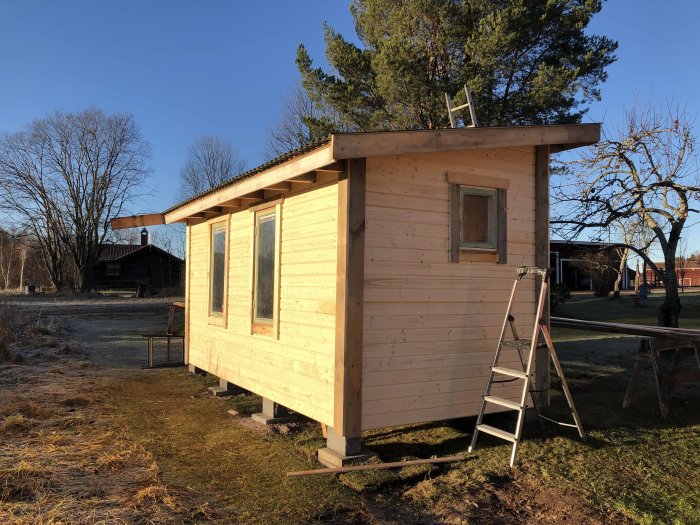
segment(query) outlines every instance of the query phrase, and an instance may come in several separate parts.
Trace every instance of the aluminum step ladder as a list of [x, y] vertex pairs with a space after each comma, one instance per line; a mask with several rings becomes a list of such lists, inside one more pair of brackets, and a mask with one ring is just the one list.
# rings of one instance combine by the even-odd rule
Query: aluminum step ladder
[[[513, 443], [510, 466], [514, 465], [521, 438], [524, 417], [527, 406], [526, 402], [529, 395], [540, 422], [544, 419], [562, 425], [576, 428], [581, 438], [585, 441], [586, 437], [584, 432], [551, 338], [544, 316], [544, 310], [548, 294], [549, 281], [551, 269], [535, 267], [520, 267], [513, 285], [496, 352], [490, 371], [469, 450], [471, 453], [475, 448], [479, 433], [483, 432]], [[561, 382], [562, 388], [573, 417], [574, 424], [556, 421], [541, 415], [540, 410], [536, 403], [532, 385], [533, 357], [537, 348], [547, 348]], [[515, 326], [515, 319], [511, 313], [519, 284], [528, 275], [541, 278], [541, 282], [536, 316], [531, 339], [520, 339]], [[515, 430], [513, 433], [483, 423], [483, 417], [487, 404], [493, 404], [518, 412]], [[522, 380], [523, 384], [519, 402], [492, 395], [491, 391], [493, 383], [503, 383]], [[521, 366], [520, 370], [499, 366], [499, 360], [504, 347], [514, 347], [517, 351]], [[512, 334], [513, 339], [505, 340], [508, 326]], [[541, 334], [544, 340], [543, 344], [539, 343]], [[506, 379], [494, 379], [505, 375]], [[527, 356], [522, 354], [527, 350]]]

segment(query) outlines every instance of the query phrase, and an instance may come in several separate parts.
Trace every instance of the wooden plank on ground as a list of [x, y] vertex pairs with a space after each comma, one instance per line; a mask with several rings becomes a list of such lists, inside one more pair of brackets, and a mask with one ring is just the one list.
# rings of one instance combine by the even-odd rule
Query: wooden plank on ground
[[313, 475], [336, 474], [355, 471], [361, 471], [392, 468], [401, 468], [413, 465], [424, 464], [434, 464], [463, 461], [467, 459], [467, 457], [459, 455], [451, 456], [437, 458], [423, 459], [384, 463], [360, 465], [351, 466], [309, 470], [303, 471], [288, 472], [286, 477], [301, 477]]

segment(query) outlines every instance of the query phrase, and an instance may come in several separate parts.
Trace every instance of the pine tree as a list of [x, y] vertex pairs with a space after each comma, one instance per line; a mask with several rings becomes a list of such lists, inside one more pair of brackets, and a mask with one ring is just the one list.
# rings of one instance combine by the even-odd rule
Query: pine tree
[[296, 61], [301, 74], [303, 86], [312, 102], [334, 115], [335, 119], [305, 117], [304, 121], [313, 137], [340, 129], [364, 131], [447, 127], [448, 123], [444, 93], [457, 94], [466, 83], [472, 91], [479, 123], [486, 126], [579, 122], [591, 101], [600, 99], [599, 85], [607, 79], [606, 67], [615, 61], [616, 42], [608, 37], [586, 34], [585, 30], [593, 16], [601, 10], [601, 0], [354, 0], [351, 9], [360, 46], [351, 43], [329, 26], [325, 26], [326, 56], [334, 71], [330, 73], [315, 67], [305, 47], [299, 46]]

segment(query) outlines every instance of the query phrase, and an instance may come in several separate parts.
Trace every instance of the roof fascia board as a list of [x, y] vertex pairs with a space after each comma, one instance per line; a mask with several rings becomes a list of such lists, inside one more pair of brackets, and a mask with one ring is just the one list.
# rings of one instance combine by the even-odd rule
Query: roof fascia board
[[184, 220], [189, 216], [228, 201], [262, 189], [267, 186], [285, 181], [298, 176], [305, 174], [334, 162], [331, 143], [327, 143], [310, 152], [292, 159], [282, 164], [273, 167], [268, 170], [247, 178], [171, 211], [165, 214], [165, 223], [168, 224]]
[[156, 213], [154, 214], [146, 214], [112, 218], [110, 222], [113, 229], [123, 229], [135, 227], [141, 227], [165, 224], [163, 213]]
[[404, 154], [489, 148], [549, 145], [555, 145], [558, 151], [595, 143], [600, 139], [600, 123], [586, 124], [553, 125], [491, 128], [468, 128], [410, 131], [335, 134], [331, 143], [333, 150], [333, 157], [337, 160], [353, 158]]

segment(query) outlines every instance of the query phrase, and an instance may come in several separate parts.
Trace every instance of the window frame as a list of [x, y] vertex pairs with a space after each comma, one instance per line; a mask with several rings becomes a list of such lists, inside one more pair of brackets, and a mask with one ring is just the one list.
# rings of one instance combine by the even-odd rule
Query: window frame
[[[279, 287], [281, 231], [281, 203], [273, 204], [263, 207], [256, 207], [252, 210], [253, 220], [253, 231], [251, 305], [251, 334], [270, 336], [278, 339], [279, 333]], [[261, 220], [269, 217], [274, 217], [275, 224], [273, 280], [273, 295], [272, 318], [259, 318], [256, 314], [257, 307], [258, 277], [258, 250], [259, 246], [258, 233]]]
[[[228, 288], [230, 237], [229, 231], [230, 215], [228, 215], [224, 218], [218, 217], [208, 223], [209, 246], [208, 269], [207, 273], [208, 281], [208, 297], [207, 302], [208, 324], [227, 328], [228, 306]], [[224, 261], [222, 289], [222, 312], [212, 310], [213, 293], [214, 279], [213, 281], [214, 247], [214, 233], [223, 230], [224, 236]]]
[[[466, 262], [488, 262], [502, 264], [507, 264], [507, 192], [509, 185], [509, 180], [492, 177], [447, 172], [447, 178], [449, 193], [449, 261], [453, 263]], [[495, 194], [492, 211], [494, 224], [488, 227], [493, 230], [495, 244], [491, 243], [487, 246], [480, 243], [463, 243], [463, 197], [464, 193], [481, 194]]]

